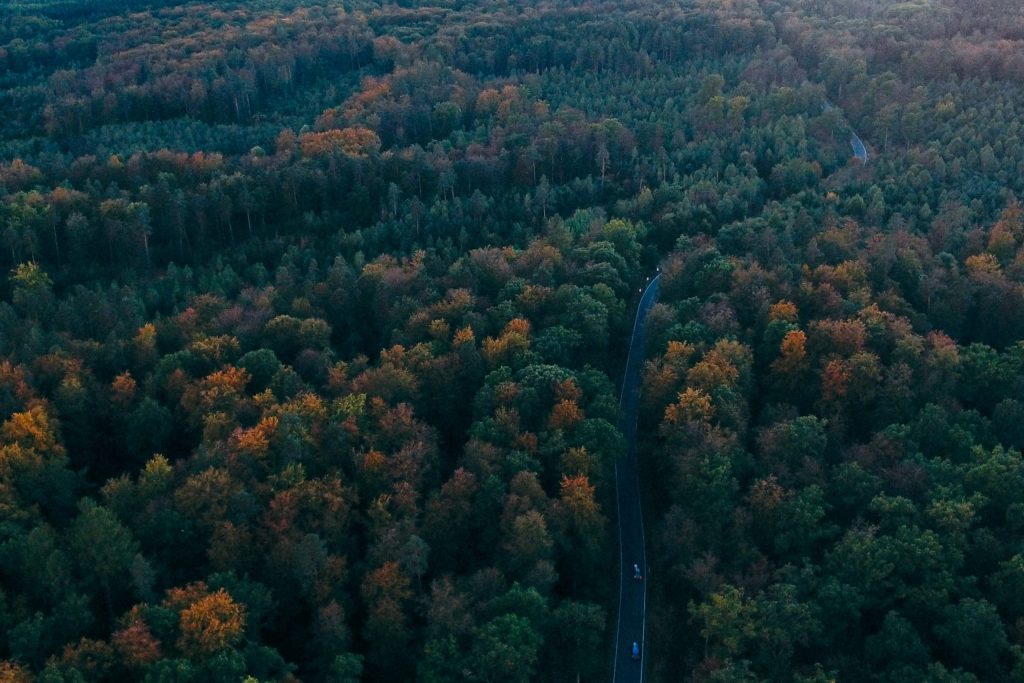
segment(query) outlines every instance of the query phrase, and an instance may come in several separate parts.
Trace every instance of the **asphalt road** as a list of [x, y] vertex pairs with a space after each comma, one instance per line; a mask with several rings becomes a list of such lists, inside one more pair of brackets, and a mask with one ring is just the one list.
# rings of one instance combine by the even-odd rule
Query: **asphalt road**
[[[868, 153], [863, 142], [855, 132], [851, 130], [851, 134], [850, 143], [854, 153], [854, 156], [866, 164], [868, 160]], [[822, 106], [822, 111], [827, 111], [835, 107], [827, 101], [825, 101]]]
[[851, 132], [851, 145], [854, 151], [854, 156], [866, 164], [868, 160], [868, 154], [865, 145], [856, 133]]
[[[625, 438], [626, 450], [615, 462], [616, 494], [619, 526], [620, 568], [620, 592], [616, 632], [613, 683], [642, 683], [644, 670], [647, 572], [645, 557], [645, 541], [635, 449], [641, 373], [644, 355], [646, 318], [657, 297], [661, 277], [660, 272], [647, 286], [640, 300], [633, 329], [625, 372], [620, 393], [621, 430]], [[636, 661], [630, 656], [634, 641], [640, 645], [640, 658]], [[643, 579], [638, 581], [634, 577], [633, 564], [639, 565]]]

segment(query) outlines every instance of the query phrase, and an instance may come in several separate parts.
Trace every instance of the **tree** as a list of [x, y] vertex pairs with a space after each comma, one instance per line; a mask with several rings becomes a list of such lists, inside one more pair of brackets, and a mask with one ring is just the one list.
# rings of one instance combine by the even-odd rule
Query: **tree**
[[220, 589], [213, 593], [202, 597], [186, 607], [179, 612], [181, 634], [177, 643], [180, 650], [191, 659], [199, 660], [207, 658], [238, 644], [243, 639], [246, 620], [244, 607], [236, 603], [225, 590]]
[[30, 672], [24, 665], [6, 660], [0, 661], [0, 681], [7, 683], [31, 683], [33, 678]]
[[143, 668], [160, 659], [162, 655], [160, 644], [152, 634], [146, 622], [139, 619], [134, 621], [124, 628], [114, 632], [111, 638], [113, 646], [120, 656], [122, 661], [127, 668], [135, 670]]
[[595, 488], [584, 474], [572, 477], [562, 476], [559, 498], [554, 513], [557, 532], [556, 536], [564, 554], [564, 561], [575, 581], [590, 586], [596, 579], [601, 558], [600, 550], [604, 544], [607, 523], [595, 498]]
[[47, 313], [53, 302], [52, 281], [48, 274], [34, 261], [20, 264], [12, 271], [11, 282], [14, 287], [13, 300], [14, 304], [26, 312], [31, 319], [38, 319]]
[[998, 613], [994, 606], [983, 599], [965, 598], [958, 603], [944, 606], [942, 621], [934, 626], [934, 632], [946, 648], [952, 665], [961, 666], [976, 673], [983, 678], [997, 677], [1002, 669], [1001, 661], [1006, 655], [1008, 644], [1006, 634]]
[[757, 596], [753, 602], [754, 637], [753, 642], [754, 655], [753, 660], [759, 671], [763, 671], [770, 677], [785, 675], [796, 668], [795, 655], [798, 649], [815, 647], [822, 627], [816, 613], [816, 607], [812, 602], [801, 599], [797, 587], [790, 584], [776, 583]]
[[773, 362], [772, 369], [784, 375], [798, 374], [807, 368], [806, 334], [800, 330], [793, 330], [786, 333], [779, 347], [779, 357]]
[[465, 555], [467, 547], [472, 547], [472, 532], [479, 522], [474, 513], [476, 508], [474, 499], [479, 489], [476, 477], [471, 473], [460, 467], [452, 475], [428, 501], [426, 506], [423, 530], [427, 542], [434, 551], [433, 562], [440, 568], [453, 568], [458, 565], [457, 558]]
[[368, 573], [362, 583], [361, 594], [369, 612], [364, 628], [364, 637], [371, 643], [370, 660], [378, 669], [388, 672], [404, 671], [409, 654], [406, 650], [410, 636], [404, 603], [411, 597], [409, 578], [402, 572], [398, 563], [391, 561]]
[[502, 548], [504, 552], [504, 558], [512, 571], [522, 575], [541, 561], [549, 560], [553, 546], [553, 542], [548, 531], [547, 522], [541, 513], [536, 510], [530, 510], [520, 515], [516, 516], [507, 532]]
[[599, 605], [565, 600], [552, 612], [548, 634], [545, 639], [546, 649], [553, 661], [551, 670], [564, 680], [576, 680], [587, 679], [599, 676], [606, 621], [605, 612]]
[[725, 585], [709, 597], [707, 601], [699, 604], [691, 602], [689, 608], [690, 614], [701, 626], [700, 632], [704, 640], [705, 657], [716, 656], [727, 658], [736, 657], [743, 652], [749, 639], [754, 635], [753, 626], [750, 621], [752, 606], [739, 589], [733, 586]]
[[465, 679], [464, 670], [463, 655], [459, 650], [458, 643], [453, 635], [431, 639], [426, 642], [423, 653], [417, 668], [417, 679], [426, 683], [453, 683]]
[[466, 661], [471, 680], [492, 683], [525, 683], [532, 679], [542, 641], [541, 637], [535, 632], [526, 618], [511, 614], [506, 614], [497, 617], [483, 625], [476, 633]]
[[115, 598], [119, 596], [122, 590], [116, 582], [118, 578], [126, 578], [139, 546], [133, 538], [131, 532], [120, 523], [109, 509], [100, 506], [89, 499], [83, 499], [79, 507], [80, 514], [71, 525], [69, 540], [73, 555], [84, 574], [97, 584], [102, 590], [108, 613], [112, 618]]
[[865, 651], [870, 662], [878, 669], [895, 669], [900, 663], [919, 666], [930, 660], [928, 650], [915, 626], [897, 612], [891, 610], [885, 617], [880, 631], [865, 640]]
[[358, 683], [362, 678], [363, 668], [361, 655], [347, 653], [335, 657], [327, 680], [331, 683]]

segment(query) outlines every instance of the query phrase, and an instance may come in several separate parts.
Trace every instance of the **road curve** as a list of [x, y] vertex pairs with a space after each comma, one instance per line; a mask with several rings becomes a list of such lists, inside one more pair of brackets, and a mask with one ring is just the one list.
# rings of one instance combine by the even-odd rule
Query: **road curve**
[[[854, 157], [861, 160], [864, 165], [868, 162], [868, 153], [864, 144], [855, 131], [851, 129], [850, 132], [851, 134], [850, 143], [854, 153]], [[835, 107], [826, 100], [822, 105], [822, 111], [827, 112]]]
[[[617, 460], [615, 466], [617, 508], [618, 512], [620, 561], [620, 591], [616, 631], [613, 676], [613, 683], [642, 683], [644, 671], [647, 573], [644, 532], [635, 447], [640, 390], [641, 369], [644, 355], [646, 318], [657, 297], [661, 276], [660, 272], [647, 286], [640, 299], [632, 333], [620, 395], [620, 428], [625, 438], [625, 451]], [[635, 661], [630, 655], [634, 641], [640, 645], [640, 659]], [[638, 581], [634, 577], [633, 564], [639, 565], [643, 579]]]
[[862, 161], [862, 163], [866, 164], [868, 160], [868, 154], [865, 145], [856, 133], [851, 131], [851, 146], [854, 151], [854, 156]]

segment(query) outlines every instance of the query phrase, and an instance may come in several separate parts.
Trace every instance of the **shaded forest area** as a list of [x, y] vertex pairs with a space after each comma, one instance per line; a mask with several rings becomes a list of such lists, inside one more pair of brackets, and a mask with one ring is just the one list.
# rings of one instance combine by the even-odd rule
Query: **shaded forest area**
[[[612, 461], [622, 449], [616, 395], [638, 288], [660, 265], [663, 288], [650, 317], [639, 445], [650, 563], [646, 656], [652, 681], [1024, 681], [1024, 229], [1021, 112], [1024, 107], [1024, 13], [1016, 2], [833, 0], [506, 3], [484, 0], [379, 5], [358, 0], [156, 3], [12, 0], [0, 18], [0, 296], [0, 681], [397, 681], [599, 681], [609, 677], [617, 563]], [[850, 158], [852, 129], [869, 145], [870, 164]]]

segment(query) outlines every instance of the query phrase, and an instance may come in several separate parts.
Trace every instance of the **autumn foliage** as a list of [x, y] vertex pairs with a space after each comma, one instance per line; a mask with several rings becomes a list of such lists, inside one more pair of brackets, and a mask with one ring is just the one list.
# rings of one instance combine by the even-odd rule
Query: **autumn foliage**
[[[634, 452], [643, 498], [648, 599], [644, 670], [650, 681], [1019, 681], [1024, 671], [1024, 510], [1024, 258], [1021, 11], [1014, 0], [891, 3], [878, 0], [513, 3], [60, 0], [6, 0], [0, 29], [0, 680], [53, 682], [368, 681], [607, 681], [618, 601], [615, 459]], [[640, 396], [620, 391], [640, 288], [660, 272], [660, 290], [643, 328]], [[637, 443], [626, 446], [618, 401], [638, 401]]]

